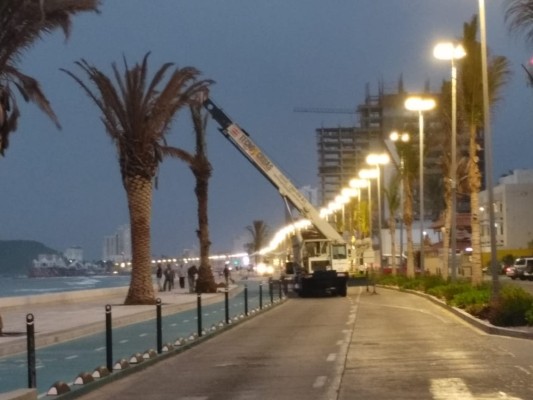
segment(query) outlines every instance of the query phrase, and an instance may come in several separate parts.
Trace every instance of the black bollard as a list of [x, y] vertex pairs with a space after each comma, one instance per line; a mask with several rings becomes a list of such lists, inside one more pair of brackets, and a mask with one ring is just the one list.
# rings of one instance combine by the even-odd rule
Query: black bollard
[[247, 285], [245, 285], [244, 290], [244, 306], [245, 316], [248, 316], [248, 290]]
[[279, 287], [279, 298], [281, 301], [283, 297], [282, 286], [282, 278], [280, 278], [278, 282], [279, 284], [278, 289]]
[[261, 311], [262, 307], [263, 287], [263, 282], [260, 282], [259, 287], [259, 308]]
[[109, 372], [113, 372], [113, 359], [112, 336], [112, 308], [109, 304], [105, 306], [106, 322], [105, 327], [106, 325], [106, 366]]
[[26, 317], [27, 343], [27, 353], [28, 375], [28, 388], [36, 388], [36, 361], [35, 346], [34, 323], [34, 315], [30, 313]]
[[160, 354], [162, 353], [162, 319], [161, 300], [159, 297], [156, 301], [156, 316], [157, 344], [157, 353]]
[[224, 293], [225, 295], [225, 320], [226, 324], [229, 324], [230, 319], [229, 316], [229, 292], [227, 286]]
[[271, 279], [269, 281], [269, 291], [270, 299], [270, 303], [273, 304], [273, 283]]
[[202, 304], [201, 293], [198, 293], [197, 296], [197, 322], [198, 336], [201, 337], [202, 335]]

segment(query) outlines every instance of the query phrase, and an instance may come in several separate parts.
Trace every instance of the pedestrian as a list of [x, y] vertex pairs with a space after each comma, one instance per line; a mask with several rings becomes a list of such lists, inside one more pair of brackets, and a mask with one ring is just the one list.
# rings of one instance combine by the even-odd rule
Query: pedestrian
[[187, 271], [189, 288], [189, 293], [195, 293], [195, 283], [198, 272], [196, 265], [191, 265], [193, 266], [189, 267]]
[[229, 279], [230, 273], [229, 268], [227, 264], [225, 264], [225, 266], [223, 270], [223, 273], [225, 281], [226, 287], [229, 283]]
[[184, 268], [183, 264], [180, 264], [177, 271], [179, 281], [179, 285], [181, 289], [184, 289], [185, 287], [185, 278], [186, 272]]
[[164, 280], [163, 291], [166, 291], [168, 287], [168, 291], [171, 291], [172, 287], [172, 277], [173, 273], [170, 262], [168, 263], [164, 272]]
[[156, 276], [156, 278], [158, 286], [158, 290], [161, 292], [163, 289], [161, 282], [163, 276], [163, 272], [162, 268], [161, 263], [157, 263]]

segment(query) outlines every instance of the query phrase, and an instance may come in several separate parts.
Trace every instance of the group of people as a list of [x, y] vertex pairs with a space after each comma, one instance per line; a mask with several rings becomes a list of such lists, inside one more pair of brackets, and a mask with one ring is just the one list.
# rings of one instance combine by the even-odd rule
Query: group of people
[[198, 269], [194, 264], [186, 270], [183, 264], [181, 264], [175, 269], [171, 263], [167, 263], [165, 270], [161, 263], [157, 263], [156, 273], [156, 277], [159, 291], [172, 291], [174, 288], [176, 275], [177, 275], [180, 289], [185, 289], [185, 278], [187, 275], [188, 279], [189, 293], [195, 293], [196, 282], [198, 275]]

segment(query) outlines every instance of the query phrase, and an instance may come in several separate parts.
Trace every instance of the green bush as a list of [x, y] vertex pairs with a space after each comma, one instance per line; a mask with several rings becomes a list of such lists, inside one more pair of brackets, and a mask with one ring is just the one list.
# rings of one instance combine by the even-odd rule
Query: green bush
[[463, 281], [464, 282], [453, 282], [434, 287], [429, 289], [427, 293], [436, 297], [443, 299], [449, 304], [453, 298], [458, 294], [471, 290], [472, 288], [471, 284]]
[[533, 308], [533, 296], [529, 293], [520, 287], [510, 285], [506, 285], [501, 288], [499, 299], [490, 304], [490, 311], [488, 317], [491, 324], [498, 326], [518, 326], [527, 324], [526, 314]]
[[471, 287], [460, 293], [456, 293], [450, 301], [450, 304], [456, 307], [464, 309], [470, 308], [475, 305], [485, 307], [489, 304], [490, 298], [490, 292], [488, 289], [481, 287]]
[[533, 307], [526, 312], [525, 318], [528, 325], [532, 326], [533, 324]]

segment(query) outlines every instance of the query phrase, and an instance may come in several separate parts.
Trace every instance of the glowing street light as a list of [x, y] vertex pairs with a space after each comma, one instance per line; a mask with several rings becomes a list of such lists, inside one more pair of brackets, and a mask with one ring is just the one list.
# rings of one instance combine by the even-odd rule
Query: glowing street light
[[417, 96], [413, 96], [406, 99], [404, 106], [408, 110], [418, 112], [419, 120], [419, 145], [420, 149], [419, 162], [419, 182], [420, 222], [420, 269], [422, 274], [424, 271], [424, 231], [423, 227], [424, 217], [424, 181], [423, 164], [424, 142], [424, 123], [423, 112], [431, 110], [436, 106], [435, 100], [431, 98], [426, 98]]
[[456, 151], [457, 126], [457, 107], [456, 103], [457, 99], [456, 89], [457, 85], [457, 69], [455, 65], [455, 60], [465, 57], [466, 53], [462, 45], [456, 45], [450, 42], [446, 42], [437, 44], [434, 49], [434, 57], [440, 60], [447, 60], [451, 61], [451, 151], [450, 174], [451, 198], [451, 233], [450, 237], [452, 258], [451, 259], [451, 268], [452, 280], [456, 280], [457, 276], [456, 255], [457, 240], [456, 237], [457, 228], [456, 213], [457, 171]]
[[381, 193], [381, 170], [380, 166], [390, 163], [389, 155], [385, 153], [378, 154], [374, 154], [370, 153], [366, 158], [366, 162], [370, 165], [375, 166], [377, 173], [377, 180], [378, 202], [378, 233], [379, 255], [379, 262], [380, 268], [383, 268], [382, 261], [383, 263], [382, 250], [382, 216]]

